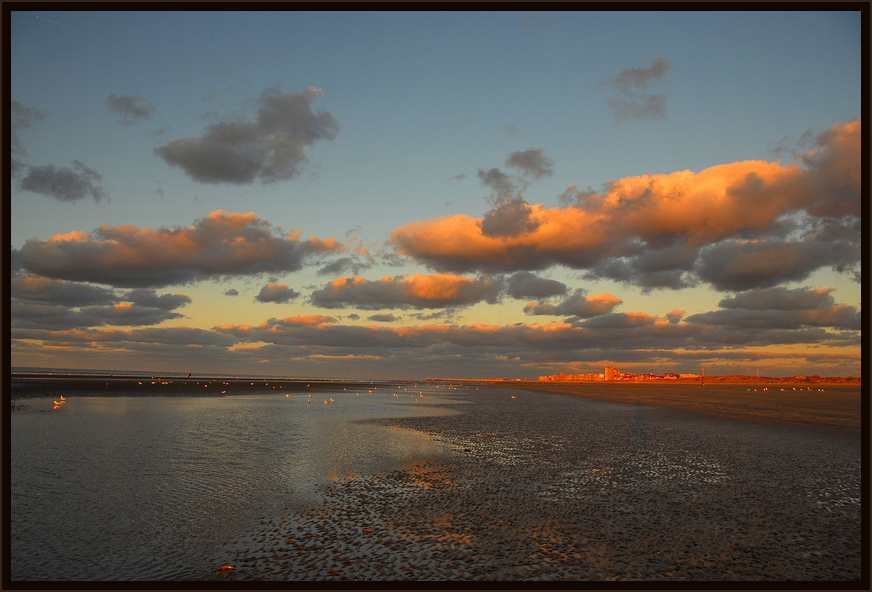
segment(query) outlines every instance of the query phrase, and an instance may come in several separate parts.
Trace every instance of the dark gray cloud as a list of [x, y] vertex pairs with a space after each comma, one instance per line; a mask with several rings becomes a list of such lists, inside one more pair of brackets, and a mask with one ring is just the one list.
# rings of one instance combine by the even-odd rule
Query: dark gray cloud
[[662, 80], [663, 78], [672, 68], [668, 61], [661, 57], [656, 57], [648, 67], [644, 68], [630, 68], [626, 67], [622, 68], [620, 72], [612, 78], [604, 80], [603, 84], [613, 87], [623, 94], [628, 95], [632, 95], [641, 90], [646, 90], [650, 83]]
[[614, 120], [617, 123], [635, 120], [652, 120], [663, 119], [667, 118], [666, 95], [650, 95], [636, 99], [613, 98], [608, 100], [608, 104], [612, 112]]
[[528, 175], [534, 179], [538, 179], [547, 176], [553, 175], [554, 160], [544, 155], [544, 149], [531, 148], [525, 151], [517, 151], [510, 154], [506, 161], [505, 165], [520, 169], [524, 175]]
[[620, 299], [610, 294], [598, 294], [587, 297], [585, 289], [577, 289], [574, 293], [556, 305], [542, 302], [529, 304], [524, 307], [524, 313], [531, 315], [548, 315], [571, 316], [585, 319], [608, 314], [618, 305], [622, 303]]
[[488, 170], [478, 169], [477, 174], [481, 183], [493, 191], [493, 201], [501, 201], [514, 199], [518, 191], [517, 182], [513, 176], [503, 172], [497, 168], [492, 168]]
[[279, 228], [251, 213], [239, 214], [217, 211], [187, 227], [153, 229], [103, 225], [91, 234], [77, 231], [45, 240], [29, 239], [18, 252], [24, 269], [45, 277], [105, 284], [117, 287], [161, 287], [224, 277], [255, 276], [266, 273], [298, 271], [311, 256], [341, 250], [342, 246], [333, 239], [320, 240], [314, 237], [301, 241], [297, 234], [287, 235]]
[[231, 288], [224, 292], [225, 295], [230, 296], [238, 296], [239, 294], [238, 290]]
[[114, 303], [120, 301], [114, 291], [93, 285], [26, 275], [21, 275], [11, 279], [10, 293], [13, 298], [49, 304], [60, 305], [68, 307], [78, 307], [92, 305]]
[[666, 117], [666, 96], [661, 94], [647, 94], [647, 90], [650, 84], [661, 81], [673, 67], [664, 58], [658, 57], [647, 68], [624, 68], [614, 77], [605, 79], [600, 83], [618, 91], [623, 96], [612, 98], [607, 102], [612, 111], [615, 123], [640, 119], [662, 119]]
[[733, 296], [723, 298], [719, 303], [720, 307], [726, 309], [773, 310], [805, 310], [826, 308], [835, 304], [831, 289], [813, 289], [808, 287], [792, 289], [781, 287], [757, 289], [741, 292]]
[[376, 322], [390, 323], [395, 322], [401, 320], [401, 318], [389, 313], [378, 313], [380, 314], [375, 314], [368, 317], [367, 316], [368, 320]]
[[860, 244], [843, 241], [822, 241], [810, 238], [796, 241], [781, 240], [757, 241], [725, 240], [702, 249], [694, 267], [695, 274], [718, 290], [737, 291], [770, 287], [787, 282], [804, 280], [819, 268], [827, 266], [850, 265], [860, 260]]
[[317, 271], [317, 275], [330, 275], [334, 276], [349, 273], [353, 275], [358, 275], [364, 270], [370, 268], [373, 264], [372, 259], [367, 257], [354, 256], [352, 257], [342, 257], [337, 259], [326, 265]]
[[144, 307], [165, 310], [174, 310], [191, 302], [191, 298], [183, 294], [165, 294], [158, 296], [155, 290], [144, 288], [139, 288], [126, 293], [121, 300], [134, 303]]
[[483, 217], [480, 223], [482, 234], [492, 237], [515, 237], [535, 231], [539, 227], [540, 223], [535, 217], [532, 209], [524, 199], [516, 198], [499, 204], [487, 212]]
[[155, 109], [153, 105], [146, 101], [145, 97], [138, 95], [120, 95], [110, 94], [105, 101], [109, 112], [121, 116], [121, 119], [117, 122], [127, 126], [132, 125], [138, 120], [149, 120]]
[[79, 161], [73, 160], [73, 169], [66, 167], [58, 168], [53, 165], [27, 167], [27, 175], [21, 180], [19, 185], [20, 189], [49, 196], [63, 202], [69, 202], [76, 201], [90, 197], [99, 202], [106, 194], [103, 186], [95, 183], [102, 180], [102, 176]]
[[605, 259], [590, 269], [585, 278], [590, 280], [605, 278], [642, 287], [645, 292], [657, 288], [682, 289], [696, 284], [696, 279], [692, 272], [698, 253], [698, 249], [690, 247], [685, 243], [678, 242], [661, 249], [644, 248], [643, 244], [639, 243], [633, 254]]
[[732, 331], [765, 329], [770, 330], [802, 330], [825, 327], [849, 331], [859, 331], [861, 327], [861, 314], [855, 307], [836, 303], [831, 293], [832, 289], [817, 289], [805, 288], [789, 289], [782, 287], [749, 290], [724, 299], [720, 302], [721, 310], [693, 315], [687, 318], [687, 322], [705, 325], [725, 327]]
[[265, 184], [289, 180], [297, 177], [308, 162], [308, 151], [318, 140], [332, 140], [338, 134], [339, 122], [327, 111], [313, 112], [311, 106], [321, 91], [311, 87], [304, 91], [282, 94], [278, 88], [266, 89], [257, 100], [258, 108], [254, 121], [243, 123], [224, 121], [212, 124], [201, 138], [188, 138], [173, 140], [155, 150], [169, 165], [181, 167], [195, 182], [249, 184], [259, 180]]
[[554, 280], [542, 278], [529, 272], [524, 271], [518, 272], [511, 276], [506, 280], [506, 293], [511, 297], [517, 299], [528, 299], [532, 298], [541, 299], [545, 299], [550, 297], [564, 295], [568, 289], [566, 285], [561, 282]]
[[531, 182], [553, 174], [553, 160], [547, 157], [542, 149], [531, 148], [525, 151], [511, 152], [506, 161], [506, 165], [520, 170], [517, 175], [510, 175], [495, 167], [487, 170], [478, 169], [477, 173], [481, 183], [492, 190], [491, 195], [487, 198], [492, 207], [478, 224], [484, 235], [494, 237], [515, 237], [535, 231], [540, 223], [535, 217], [532, 209], [522, 195]]
[[269, 283], [263, 287], [255, 299], [260, 302], [267, 303], [286, 303], [293, 299], [297, 298], [300, 294], [285, 284], [275, 283]]
[[158, 295], [154, 290], [138, 289], [119, 296], [114, 291], [92, 285], [28, 276], [13, 278], [11, 293], [12, 297], [11, 310], [12, 326], [18, 328], [44, 328], [58, 331], [108, 325], [153, 325], [171, 319], [182, 318], [182, 314], [173, 311], [191, 302], [191, 298], [183, 294], [168, 294]]
[[19, 132], [23, 130], [32, 129], [34, 124], [44, 119], [48, 116], [48, 112], [33, 108], [28, 108], [18, 101], [12, 100], [10, 104], [11, 151], [13, 155], [22, 156], [26, 153], [19, 136]]

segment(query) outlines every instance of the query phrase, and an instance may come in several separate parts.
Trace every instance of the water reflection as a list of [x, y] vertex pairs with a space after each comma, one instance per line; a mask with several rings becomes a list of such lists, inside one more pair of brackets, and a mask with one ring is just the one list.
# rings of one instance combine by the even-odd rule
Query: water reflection
[[418, 458], [438, 455], [444, 448], [422, 434], [412, 434], [373, 423], [369, 418], [430, 412], [443, 413], [436, 397], [428, 397], [428, 406], [387, 400], [378, 390], [373, 393], [330, 392], [336, 403], [309, 406], [307, 394], [277, 394], [230, 397], [69, 397], [62, 409], [53, 410], [41, 400], [27, 400], [26, 412], [11, 414], [12, 537], [11, 573], [14, 580], [51, 580], [200, 579], [213, 570], [206, 562], [225, 542], [235, 540], [262, 514], [289, 504], [289, 500], [307, 504], [318, 499], [328, 481], [352, 478], [364, 472], [405, 465]]

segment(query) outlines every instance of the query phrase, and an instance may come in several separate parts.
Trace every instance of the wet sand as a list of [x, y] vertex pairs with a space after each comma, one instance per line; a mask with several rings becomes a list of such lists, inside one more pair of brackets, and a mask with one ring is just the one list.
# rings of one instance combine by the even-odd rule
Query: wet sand
[[861, 459], [859, 439], [822, 431], [717, 418], [684, 410], [506, 389], [466, 387], [458, 390], [455, 415], [382, 419], [374, 422], [444, 443], [450, 452], [410, 463], [402, 469], [325, 484], [322, 503], [309, 506], [296, 504], [292, 495], [279, 515], [262, 516], [247, 538], [228, 542], [223, 554], [213, 557], [213, 577], [236, 580], [355, 581], [538, 581], [557, 580], [580, 581], [858, 581], [861, 577], [860, 489]]
[[538, 382], [499, 383], [500, 387], [580, 396], [626, 404], [638, 404], [667, 407], [705, 414], [710, 416], [824, 431], [860, 438], [862, 423], [862, 399], [860, 386], [746, 384], [736, 385], [685, 385], [641, 384], [550, 383]]

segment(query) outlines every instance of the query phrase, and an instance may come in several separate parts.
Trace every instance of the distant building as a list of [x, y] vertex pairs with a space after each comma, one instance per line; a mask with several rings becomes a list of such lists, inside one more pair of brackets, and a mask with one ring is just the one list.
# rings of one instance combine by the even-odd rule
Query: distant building
[[621, 380], [621, 374], [616, 368], [612, 367], [606, 367], [604, 373], [604, 380], [606, 381]]

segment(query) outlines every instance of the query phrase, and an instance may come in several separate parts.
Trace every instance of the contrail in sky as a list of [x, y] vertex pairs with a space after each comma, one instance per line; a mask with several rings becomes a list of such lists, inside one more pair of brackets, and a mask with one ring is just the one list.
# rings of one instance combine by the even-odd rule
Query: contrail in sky
[[71, 26], [60, 23], [47, 19], [41, 18], [43, 17], [36, 16], [37, 19], [43, 20], [51, 23], [69, 28], [73, 28]]

